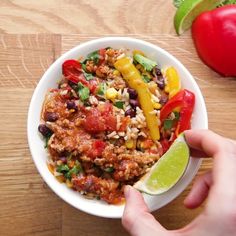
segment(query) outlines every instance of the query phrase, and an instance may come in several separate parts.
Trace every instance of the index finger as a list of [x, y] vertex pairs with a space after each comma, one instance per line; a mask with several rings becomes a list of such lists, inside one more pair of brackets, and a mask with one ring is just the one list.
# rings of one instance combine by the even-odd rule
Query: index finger
[[231, 196], [233, 193], [236, 197], [236, 190], [235, 186], [236, 178], [236, 144], [231, 140], [222, 137], [211, 131], [207, 130], [189, 130], [184, 132], [188, 145], [192, 148], [197, 150], [202, 151], [208, 155], [209, 157], [213, 157], [213, 178], [214, 186], [216, 191], [223, 192]]

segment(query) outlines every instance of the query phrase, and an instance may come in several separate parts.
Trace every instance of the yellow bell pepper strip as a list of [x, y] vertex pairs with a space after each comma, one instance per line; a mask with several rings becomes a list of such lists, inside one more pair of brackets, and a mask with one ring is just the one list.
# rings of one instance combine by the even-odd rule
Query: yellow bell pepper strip
[[165, 76], [167, 80], [167, 85], [165, 87], [165, 92], [169, 93], [169, 98], [171, 98], [179, 92], [181, 88], [181, 84], [179, 76], [175, 68], [174, 67], [170, 67], [166, 69]]
[[139, 101], [145, 117], [146, 119], [148, 130], [149, 128], [150, 135], [153, 141], [159, 140], [160, 138], [160, 134], [158, 124], [158, 119], [156, 115], [153, 113], [154, 109], [153, 104], [151, 98], [151, 94], [148, 88], [148, 85], [143, 81], [139, 72], [137, 69], [130, 60], [129, 58], [125, 57], [124, 58], [118, 59], [115, 63], [114, 65], [117, 70], [121, 73], [123, 77], [131, 88], [135, 89], [138, 94]]

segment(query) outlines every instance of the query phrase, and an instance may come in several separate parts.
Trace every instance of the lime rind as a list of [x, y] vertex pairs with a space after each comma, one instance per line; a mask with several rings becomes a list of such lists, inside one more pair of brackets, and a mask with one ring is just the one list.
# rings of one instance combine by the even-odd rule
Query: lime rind
[[181, 134], [175, 141], [170, 148], [158, 161], [150, 170], [147, 174], [142, 177], [134, 186], [137, 189], [148, 194], [152, 195], [156, 195], [161, 194], [167, 191], [173, 187], [181, 178], [184, 174], [188, 166], [190, 153], [188, 145], [187, 145], [183, 134]]
[[203, 12], [209, 10], [211, 10], [217, 7], [222, 1], [223, 0], [185, 0], [179, 7], [176, 12], [174, 19], [174, 23], [175, 29], [178, 35], [182, 34], [185, 31], [191, 27], [192, 23], [197, 16]]

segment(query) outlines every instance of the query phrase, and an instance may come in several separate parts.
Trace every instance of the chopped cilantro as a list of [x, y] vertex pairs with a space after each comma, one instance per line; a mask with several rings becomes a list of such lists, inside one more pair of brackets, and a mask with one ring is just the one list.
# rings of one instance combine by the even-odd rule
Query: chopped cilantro
[[118, 108], [123, 109], [124, 103], [123, 101], [117, 101], [117, 103], [116, 101], [114, 105]]
[[83, 73], [85, 77], [86, 80], [88, 81], [94, 78], [95, 77], [91, 74], [84, 71]]
[[149, 83], [150, 82], [150, 78], [146, 75], [142, 75], [142, 79], [145, 83]]
[[82, 64], [82, 68], [85, 72], [86, 70], [86, 64], [85, 63], [80, 63]]
[[79, 164], [79, 160], [78, 162], [77, 160], [75, 166], [66, 173], [65, 172], [65, 176], [67, 179], [71, 179], [72, 177], [72, 175], [76, 175], [83, 170], [82, 169], [80, 162]]
[[100, 83], [99, 86], [97, 93], [99, 95], [104, 95], [105, 93], [106, 87], [106, 83]]
[[134, 56], [134, 60], [136, 61], [143, 66], [146, 71], [151, 71], [156, 65], [157, 67], [157, 63], [156, 62], [149, 59], [139, 54], [135, 54]]
[[56, 171], [60, 173], [64, 173], [69, 171], [70, 170], [68, 166], [65, 164], [66, 165], [61, 165], [56, 168]]
[[49, 140], [53, 133], [49, 133], [45, 138], [45, 143], [44, 148], [48, 148], [48, 144]]
[[77, 93], [82, 101], [84, 101], [88, 99], [89, 97], [90, 92], [89, 88], [85, 86], [80, 82], [78, 84], [78, 88]]
[[98, 63], [100, 58], [99, 51], [93, 51], [95, 52], [91, 52], [89, 55], [88, 53], [87, 60], [92, 60], [96, 65]]
[[114, 168], [112, 167], [108, 167], [103, 170], [108, 173], [112, 173], [114, 170]]
[[180, 117], [180, 113], [175, 111], [174, 114], [175, 115], [175, 119], [174, 120], [178, 121]]
[[164, 122], [164, 129], [166, 130], [170, 130], [172, 128], [173, 124], [173, 120], [169, 119], [166, 119]]

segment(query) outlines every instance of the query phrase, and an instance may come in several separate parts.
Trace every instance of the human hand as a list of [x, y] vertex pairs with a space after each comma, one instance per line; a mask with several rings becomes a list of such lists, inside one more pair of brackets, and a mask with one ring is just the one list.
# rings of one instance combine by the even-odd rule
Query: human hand
[[142, 194], [130, 186], [126, 186], [125, 189], [126, 204], [122, 220], [122, 224], [131, 235], [136, 236], [208, 236], [236, 236], [236, 143], [230, 139], [224, 138], [208, 130], [189, 130], [184, 132], [185, 134], [186, 140], [191, 149], [191, 155], [197, 157], [213, 157], [213, 168], [212, 170], [197, 178], [190, 193], [184, 201], [184, 205], [189, 208], [195, 208], [201, 205], [206, 198], [208, 197], [207, 203], [203, 211], [195, 220], [185, 227], [179, 230], [169, 231], [162, 227], [149, 212], [148, 208], [143, 199]]

